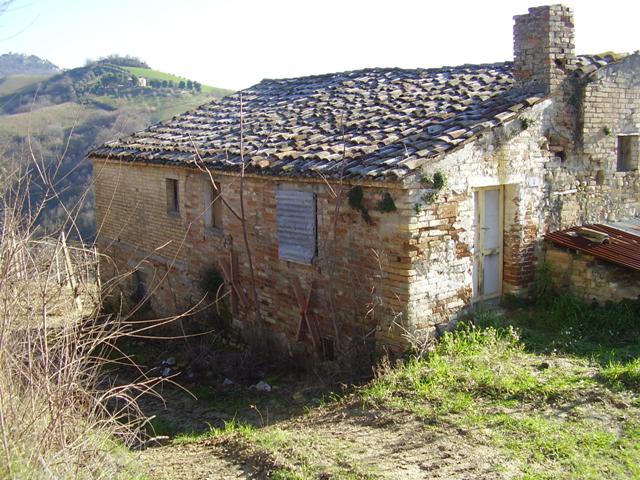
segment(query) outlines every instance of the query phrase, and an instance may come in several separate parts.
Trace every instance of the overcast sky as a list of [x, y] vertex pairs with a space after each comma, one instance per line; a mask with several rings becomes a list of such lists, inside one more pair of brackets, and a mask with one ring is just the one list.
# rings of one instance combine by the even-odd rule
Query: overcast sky
[[[116, 53], [138, 56], [157, 69], [191, 78], [210, 85], [237, 89], [249, 86], [264, 78], [289, 77], [370, 67], [428, 67], [509, 60], [512, 56], [512, 17], [546, 2], [529, 0], [414, 1], [404, 0], [325, 0], [313, 2], [297, 0], [15, 0], [9, 10], [0, 19], [0, 53], [9, 52], [35, 54], [67, 69], [83, 65], [86, 59]], [[627, 0], [565, 1], [573, 9], [576, 23], [576, 45], [578, 53], [597, 53], [605, 51], [630, 52], [640, 49], [640, 2]]]

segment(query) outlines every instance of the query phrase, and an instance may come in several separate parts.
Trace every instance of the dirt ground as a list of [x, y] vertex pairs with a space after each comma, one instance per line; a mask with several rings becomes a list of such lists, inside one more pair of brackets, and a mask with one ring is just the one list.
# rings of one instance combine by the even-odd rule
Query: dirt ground
[[[351, 399], [329, 406], [322, 406], [304, 414], [305, 393], [317, 393], [321, 390], [298, 384], [299, 391], [287, 389], [287, 394], [275, 392], [275, 400], [269, 399], [269, 394], [256, 395], [249, 399], [249, 408], [235, 413], [216, 411], [202, 406], [189, 408], [187, 399], [172, 391], [165, 413], [178, 420], [184, 428], [197, 428], [207, 424], [218, 425], [235, 417], [257, 422], [258, 441], [249, 441], [240, 434], [231, 434], [149, 448], [136, 454], [151, 479], [179, 479], [312, 478], [467, 479], [493, 479], [506, 477], [508, 459], [501, 458], [496, 450], [481, 444], [472, 432], [456, 429], [444, 431], [441, 425], [437, 427], [406, 413], [366, 408]], [[268, 425], [260, 426], [260, 408], [265, 409], [272, 400], [299, 413], [288, 418], [276, 411]], [[283, 469], [287, 471], [305, 471], [310, 473], [299, 477], [278, 475]], [[270, 441], [272, 436], [285, 439], [272, 448]], [[290, 395], [289, 402], [283, 397]]]
[[[176, 377], [187, 390], [165, 383], [161, 399], [149, 395], [139, 402], [146, 416], [151, 417], [155, 434], [167, 438], [163, 446], [152, 446], [134, 454], [145, 479], [274, 479], [283, 480], [432, 479], [591, 478], [638, 478], [637, 460], [640, 450], [636, 441], [640, 427], [640, 400], [634, 389], [606, 382], [601, 365], [576, 357], [527, 353], [502, 346], [503, 350], [483, 350], [481, 357], [464, 356], [448, 358], [448, 365], [462, 361], [470, 371], [483, 373], [464, 386], [475, 393], [468, 407], [433, 414], [428, 402], [415, 393], [425, 386], [420, 382], [412, 389], [403, 384], [395, 391], [387, 371], [385, 390], [370, 390], [378, 383], [349, 387], [318, 375], [304, 375], [264, 368], [258, 376], [239, 373], [227, 354], [220, 356], [227, 362], [193, 376], [187, 368]], [[522, 383], [509, 385], [507, 391], [474, 389], [477, 383], [491, 385], [506, 378]], [[494, 370], [484, 370], [478, 358], [493, 367], [494, 352], [501, 355], [502, 373], [493, 374]], [[446, 382], [431, 393], [455, 400], [456, 391]], [[514, 400], [512, 393], [526, 387], [527, 396]], [[254, 387], [261, 380], [272, 388], [265, 392]], [[496, 345], [511, 345], [499, 338]], [[371, 396], [374, 391], [383, 392], [381, 397]]]

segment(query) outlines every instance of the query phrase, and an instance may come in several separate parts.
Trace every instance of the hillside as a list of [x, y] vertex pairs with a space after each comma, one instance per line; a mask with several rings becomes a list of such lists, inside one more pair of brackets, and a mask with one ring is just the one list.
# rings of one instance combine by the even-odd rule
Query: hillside
[[43, 81], [52, 75], [27, 75], [17, 74], [15, 75], [11, 75], [0, 79], [0, 96], [9, 95], [29, 86]]
[[175, 78], [152, 69], [115, 64], [120, 63], [147, 64], [136, 63], [129, 57], [110, 57], [87, 65], [47, 76], [11, 75], [0, 82], [0, 144], [2, 148], [2, 161], [0, 171], [28, 163], [32, 156], [42, 160], [56, 177], [47, 187], [40, 182], [34, 182], [30, 192], [37, 201], [52, 193], [51, 187], [58, 192], [58, 199], [50, 202], [40, 216], [39, 223], [46, 231], [55, 228], [65, 216], [64, 209], [76, 211], [79, 233], [83, 238], [92, 239], [95, 230], [91, 192], [87, 192], [91, 176], [91, 166], [85, 159], [86, 152], [93, 146], [131, 133], [227, 94], [232, 91], [203, 85], [197, 90], [192, 82], [181, 87], [180, 83], [145, 85], [129, 68], [152, 72], [156, 77]]
[[51, 75], [61, 71], [58, 67], [49, 61], [33, 55], [29, 55], [12, 53], [0, 55], [0, 77], [14, 75]]
[[203, 85], [198, 82], [189, 79], [147, 68], [131, 67], [123, 67], [127, 70], [138, 77], [145, 78], [151, 81], [150, 84], [155, 81], [163, 83], [164, 82], [184, 90], [193, 90], [219, 96], [224, 96], [230, 93], [230, 90], [218, 88], [207, 85]]
[[232, 91], [204, 85], [172, 75], [146, 68], [122, 66], [102, 60], [85, 66], [64, 71], [40, 81], [25, 84], [20, 88], [14, 89], [0, 98], [0, 108], [3, 113], [14, 114], [62, 103], [69, 102], [100, 104], [102, 109], [111, 107], [114, 99], [134, 99], [138, 97], [155, 97], [178, 98], [185, 96], [195, 96], [205, 93], [219, 99]]

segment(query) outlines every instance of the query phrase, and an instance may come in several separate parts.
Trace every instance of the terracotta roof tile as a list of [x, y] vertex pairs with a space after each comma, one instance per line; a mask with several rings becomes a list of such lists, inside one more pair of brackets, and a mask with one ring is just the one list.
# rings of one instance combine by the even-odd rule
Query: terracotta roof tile
[[[541, 101], [543, 96], [513, 88], [512, 63], [485, 64], [433, 69], [370, 69], [289, 79], [267, 80], [216, 102], [212, 102], [122, 139], [108, 143], [92, 151], [90, 157], [170, 164], [193, 163], [196, 158], [194, 145], [205, 164], [214, 169], [237, 169], [240, 164], [240, 109], [243, 104], [245, 159], [250, 170], [270, 175], [313, 176], [320, 170], [324, 176], [386, 180], [401, 178], [427, 161], [476, 137], [478, 133], [511, 120], [522, 110]], [[576, 75], [586, 74], [595, 66], [615, 58], [581, 57], [573, 67]], [[257, 156], [261, 161], [250, 161]]]

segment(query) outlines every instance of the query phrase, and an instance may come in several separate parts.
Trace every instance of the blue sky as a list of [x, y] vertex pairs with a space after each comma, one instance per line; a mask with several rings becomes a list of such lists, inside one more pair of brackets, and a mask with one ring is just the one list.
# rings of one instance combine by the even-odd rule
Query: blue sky
[[[420, 1], [402, 0], [327, 0], [312, 2], [301, 0], [172, 0], [16, 0], [0, 18], [0, 53], [11, 51], [39, 55], [64, 68], [80, 66], [88, 59], [115, 53], [139, 56], [157, 69], [185, 76], [209, 85], [233, 88], [246, 87], [264, 78], [288, 77], [377, 66], [422, 67], [501, 61], [512, 58], [512, 17], [545, 2], [529, 0]], [[562, 2], [574, 8], [576, 24], [576, 44], [578, 53], [596, 53], [606, 51], [634, 51], [640, 49], [640, 36], [637, 22], [640, 15], [640, 3], [620, 0], [594, 1], [576, 0]]]

